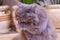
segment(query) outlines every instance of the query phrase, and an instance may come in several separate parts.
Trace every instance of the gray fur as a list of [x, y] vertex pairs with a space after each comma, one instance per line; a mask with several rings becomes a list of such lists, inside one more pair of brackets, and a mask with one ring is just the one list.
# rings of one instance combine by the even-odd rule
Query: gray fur
[[[22, 36], [24, 33], [24, 37], [22, 38], [27, 38], [23, 40], [56, 40], [56, 32], [54, 27], [49, 17], [48, 15], [47, 17], [47, 13], [46, 10], [42, 7], [36, 4], [26, 5], [28, 4], [21, 4], [17, 10], [16, 13], [16, 17], [19, 23], [18, 24], [20, 29], [22, 29], [22, 33], [23, 31]], [[21, 38], [20, 40], [22, 40]]]

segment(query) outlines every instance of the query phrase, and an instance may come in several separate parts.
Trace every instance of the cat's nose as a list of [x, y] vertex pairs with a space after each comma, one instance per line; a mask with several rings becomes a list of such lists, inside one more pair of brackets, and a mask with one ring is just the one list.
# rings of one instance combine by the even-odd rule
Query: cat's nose
[[39, 22], [39, 20], [36, 16], [35, 20], [38, 22]]
[[39, 21], [39, 19], [37, 15], [35, 15], [35, 19], [38, 23]]

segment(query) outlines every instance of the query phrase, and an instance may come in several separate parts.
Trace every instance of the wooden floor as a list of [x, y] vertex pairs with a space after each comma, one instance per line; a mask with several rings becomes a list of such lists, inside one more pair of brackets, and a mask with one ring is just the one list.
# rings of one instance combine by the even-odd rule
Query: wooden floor
[[[0, 36], [0, 40], [12, 40], [19, 34], [17, 33], [12, 33], [10, 34], [1, 34]], [[57, 40], [60, 40], [60, 29], [57, 29]]]

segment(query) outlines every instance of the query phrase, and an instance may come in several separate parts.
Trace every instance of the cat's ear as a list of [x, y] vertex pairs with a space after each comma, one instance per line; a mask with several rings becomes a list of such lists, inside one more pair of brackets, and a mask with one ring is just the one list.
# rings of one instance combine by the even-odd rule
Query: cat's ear
[[33, 5], [32, 3], [31, 8], [34, 12], [35, 10], [37, 6], [38, 5]]
[[17, 10], [18, 13], [22, 13], [25, 9], [24, 6], [20, 5]]
[[34, 9], [38, 6], [35, 4], [28, 5], [26, 4], [24, 5], [23, 5], [26, 11], [27, 9], [36, 10]]

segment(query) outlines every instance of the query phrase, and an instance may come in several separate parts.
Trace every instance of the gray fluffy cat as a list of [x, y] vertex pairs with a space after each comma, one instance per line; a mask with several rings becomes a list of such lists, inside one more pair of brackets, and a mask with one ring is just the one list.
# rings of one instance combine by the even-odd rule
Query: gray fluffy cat
[[[19, 27], [22, 31], [22, 36], [24, 36], [20, 38], [22, 39], [19, 38], [18, 40], [52, 40], [56, 40], [56, 32], [54, 27], [49, 17], [48, 15], [47, 17], [47, 13], [46, 10], [42, 7], [36, 4], [30, 4], [32, 5], [24, 4], [20, 4], [20, 5], [16, 12], [16, 19], [17, 19], [19, 23], [18, 22]], [[25, 38], [26, 39], [24, 39], [24, 38]]]

